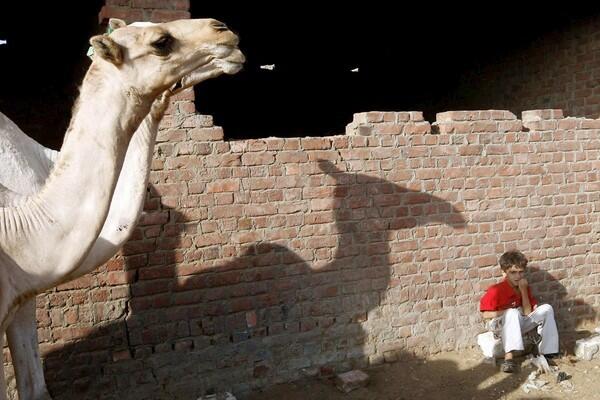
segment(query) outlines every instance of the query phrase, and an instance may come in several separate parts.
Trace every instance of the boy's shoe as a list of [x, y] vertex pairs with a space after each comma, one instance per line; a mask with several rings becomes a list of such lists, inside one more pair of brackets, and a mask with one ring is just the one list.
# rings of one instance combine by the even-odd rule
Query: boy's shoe
[[500, 368], [501, 371], [507, 373], [512, 373], [516, 372], [517, 368], [517, 366], [514, 360], [504, 360], [501, 365]]

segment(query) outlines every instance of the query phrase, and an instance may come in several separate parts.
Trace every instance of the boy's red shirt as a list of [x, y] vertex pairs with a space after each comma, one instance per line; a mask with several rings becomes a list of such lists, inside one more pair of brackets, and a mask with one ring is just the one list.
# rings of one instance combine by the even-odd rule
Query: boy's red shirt
[[[490, 286], [480, 301], [480, 311], [498, 311], [510, 308], [516, 308], [522, 306], [522, 300], [520, 294], [511, 287], [507, 279], [505, 279], [497, 284]], [[530, 287], [527, 287], [528, 295], [532, 310], [537, 304], [537, 300], [532, 296]]]

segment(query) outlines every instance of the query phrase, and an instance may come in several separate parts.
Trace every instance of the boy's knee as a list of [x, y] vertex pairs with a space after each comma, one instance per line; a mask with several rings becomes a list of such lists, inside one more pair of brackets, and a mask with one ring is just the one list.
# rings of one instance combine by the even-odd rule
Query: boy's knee
[[505, 311], [505, 319], [518, 318], [519, 318], [520, 314], [520, 312], [518, 309], [514, 308], [510, 308]]
[[539, 308], [539, 311], [545, 314], [552, 314], [554, 313], [553, 308], [550, 304], [542, 304], [537, 307], [538, 310]]

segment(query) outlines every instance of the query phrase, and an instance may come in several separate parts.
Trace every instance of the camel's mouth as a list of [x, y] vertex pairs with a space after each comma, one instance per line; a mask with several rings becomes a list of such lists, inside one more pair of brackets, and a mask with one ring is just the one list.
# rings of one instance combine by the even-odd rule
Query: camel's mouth
[[178, 93], [179, 92], [184, 89], [182, 84], [183, 78], [182, 78], [174, 84], [170, 90], [172, 94]]
[[203, 81], [217, 76], [223, 74], [233, 75], [242, 70], [245, 61], [245, 57], [239, 49], [235, 48], [225, 57], [214, 59], [208, 64], [200, 67], [179, 79], [170, 89], [171, 94], [176, 94]]

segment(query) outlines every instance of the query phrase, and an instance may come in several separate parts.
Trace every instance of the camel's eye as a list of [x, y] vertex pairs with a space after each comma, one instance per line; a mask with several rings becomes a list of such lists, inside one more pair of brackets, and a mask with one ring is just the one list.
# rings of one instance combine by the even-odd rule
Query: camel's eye
[[151, 44], [157, 51], [159, 54], [164, 55], [170, 53], [174, 40], [174, 39], [171, 35], [167, 34], [165, 34]]

